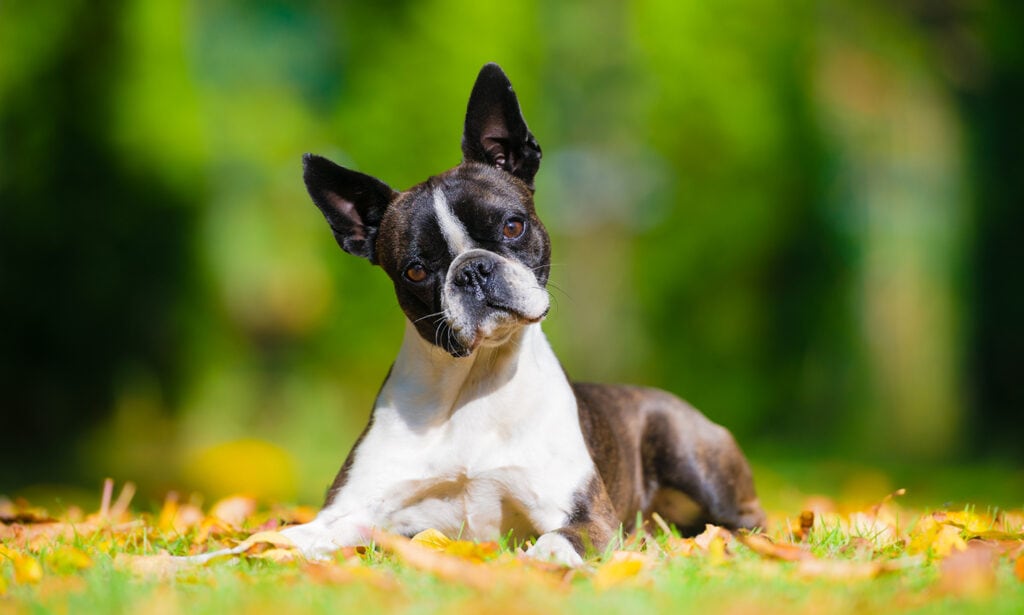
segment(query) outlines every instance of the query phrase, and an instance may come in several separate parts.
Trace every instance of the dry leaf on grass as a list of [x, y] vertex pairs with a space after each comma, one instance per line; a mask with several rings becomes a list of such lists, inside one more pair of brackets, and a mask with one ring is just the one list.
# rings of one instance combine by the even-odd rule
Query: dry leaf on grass
[[972, 542], [967, 549], [953, 553], [943, 560], [940, 565], [940, 575], [939, 586], [942, 591], [956, 595], [981, 596], [989, 594], [994, 591], [996, 584], [996, 566], [998, 559], [998, 553], [996, 549], [979, 542]]
[[167, 579], [172, 577], [180, 571], [195, 568], [195, 564], [184, 559], [171, 556], [168, 552], [163, 551], [154, 555], [133, 555], [121, 553], [115, 555], [114, 560], [115, 567], [132, 572], [141, 576], [154, 577], [160, 579]]
[[783, 543], [776, 543], [764, 535], [739, 533], [737, 537], [738, 541], [760, 555], [773, 559], [788, 561], [797, 561], [815, 559], [813, 554], [804, 548], [796, 545]]
[[237, 495], [227, 497], [220, 500], [213, 505], [209, 512], [209, 516], [220, 520], [237, 529], [242, 527], [247, 519], [255, 513], [257, 509], [257, 501], [254, 497]]
[[389, 575], [377, 569], [360, 564], [356, 565], [332, 563], [318, 563], [307, 563], [303, 568], [304, 572], [313, 582], [326, 585], [346, 585], [350, 584], [369, 585], [383, 591], [391, 592], [400, 589], [396, 581]]
[[615, 551], [607, 561], [599, 565], [592, 578], [592, 582], [595, 588], [601, 591], [620, 586], [638, 586], [650, 580], [639, 576], [644, 569], [652, 564], [652, 559], [640, 553], [630, 551]]
[[880, 561], [858, 562], [854, 561], [818, 559], [801, 560], [797, 568], [797, 575], [807, 578], [815, 578], [839, 581], [859, 581], [876, 577], [888, 569], [884, 563]]

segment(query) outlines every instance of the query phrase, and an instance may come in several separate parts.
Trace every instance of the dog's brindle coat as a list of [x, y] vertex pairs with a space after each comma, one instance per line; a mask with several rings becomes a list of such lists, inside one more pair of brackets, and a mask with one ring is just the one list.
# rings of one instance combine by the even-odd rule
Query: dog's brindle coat
[[[482, 68], [469, 100], [464, 130], [462, 164], [400, 194], [378, 180], [309, 154], [304, 158], [306, 186], [344, 250], [380, 266], [392, 278], [398, 301], [407, 318], [405, 338], [398, 356], [376, 400], [371, 419], [330, 488], [325, 505], [315, 521], [284, 530], [309, 557], [321, 557], [339, 547], [365, 543], [373, 526], [409, 535], [430, 527], [470, 539], [495, 539], [512, 531], [516, 537], [539, 536], [529, 553], [577, 565], [588, 549], [602, 550], [621, 525], [631, 531], [638, 513], [650, 513], [665, 491], [683, 492], [700, 507], [704, 520], [731, 528], [751, 528], [764, 522], [747, 462], [729, 432], [674, 396], [656, 389], [569, 383], [539, 326], [548, 309], [549, 238], [533, 207], [534, 181], [542, 151], [527, 127], [508, 79], [496, 64]], [[657, 511], [672, 523], [692, 522], [667, 509]]]

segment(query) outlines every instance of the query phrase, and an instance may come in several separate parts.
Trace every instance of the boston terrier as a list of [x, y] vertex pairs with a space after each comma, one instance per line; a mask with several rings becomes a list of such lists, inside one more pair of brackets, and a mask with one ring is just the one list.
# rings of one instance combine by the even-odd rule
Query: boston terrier
[[711, 522], [729, 528], [752, 528], [765, 522], [747, 462], [730, 433], [675, 396], [655, 389], [570, 382], [540, 327], [549, 309], [548, 280], [551, 251], [548, 235], [534, 208], [534, 178], [541, 160], [541, 148], [527, 126], [508, 78], [499, 66], [490, 63], [481, 69], [469, 98], [462, 140], [463, 163], [400, 193], [379, 180], [311, 154], [304, 156], [304, 182], [342, 249], [381, 267], [391, 280], [406, 319], [403, 343], [374, 403], [371, 418], [330, 487], [323, 507], [314, 521], [282, 530], [308, 558], [323, 558], [340, 547], [369, 543], [373, 527], [409, 536], [428, 528], [471, 541], [536, 537], [527, 554], [575, 566], [589, 553], [600, 553], [619, 531], [631, 532], [639, 516], [657, 512], [670, 522], [699, 528], [676, 513], [670, 494], [684, 494], [700, 508], [698, 523]]

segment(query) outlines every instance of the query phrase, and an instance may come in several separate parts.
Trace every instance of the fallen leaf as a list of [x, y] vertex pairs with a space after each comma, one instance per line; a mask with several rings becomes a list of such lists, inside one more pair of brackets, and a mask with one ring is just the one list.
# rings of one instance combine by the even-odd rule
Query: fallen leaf
[[707, 553], [710, 561], [714, 566], [723, 563], [729, 556], [729, 552], [727, 548], [727, 542], [732, 540], [732, 534], [723, 528], [709, 524], [707, 524], [704, 532], [694, 538], [694, 542], [699, 548]]
[[675, 557], [683, 557], [691, 555], [696, 546], [695, 542], [693, 538], [682, 538], [675, 536], [669, 536], [664, 542], [662, 546], [667, 555]]
[[595, 588], [600, 591], [604, 591], [610, 588], [626, 584], [635, 585], [638, 581], [637, 577], [645, 567], [645, 559], [640, 553], [626, 551], [614, 552], [611, 558], [598, 567], [593, 577], [592, 582]]
[[421, 531], [411, 538], [412, 542], [435, 550], [442, 551], [453, 541], [438, 530], [432, 528]]
[[961, 534], [961, 529], [956, 526], [943, 524], [939, 529], [932, 543], [932, 552], [935, 557], [941, 558], [945, 558], [955, 551], [963, 551], [967, 549], [967, 545]]
[[114, 557], [114, 566], [142, 576], [149, 576], [164, 580], [172, 577], [181, 570], [194, 569], [195, 564], [183, 558], [172, 557], [167, 551], [162, 551], [154, 555], [134, 555], [119, 553]]
[[886, 570], [886, 566], [880, 561], [861, 562], [842, 560], [828, 560], [815, 558], [800, 561], [797, 570], [797, 575], [808, 578], [821, 578], [839, 581], [856, 581], [874, 578]]
[[987, 595], [994, 591], [996, 584], [996, 566], [998, 555], [996, 550], [988, 546], [972, 544], [970, 548], [955, 552], [944, 559], [940, 565], [940, 574], [939, 587], [945, 592], [957, 595], [963, 595], [975, 597]]
[[298, 550], [281, 548], [270, 548], [259, 553], [253, 554], [246, 553], [246, 555], [255, 559], [267, 560], [279, 563], [284, 563], [296, 560], [302, 558], [301, 554]]
[[711, 548], [711, 544], [716, 540], [720, 540], [724, 543], [732, 538], [731, 533], [726, 529], [710, 524], [706, 524], [705, 531], [694, 538], [695, 544], [703, 550], [707, 551]]
[[445, 580], [456, 582], [480, 589], [491, 589], [496, 583], [495, 575], [485, 566], [447, 554], [400, 536], [374, 529], [372, 536], [374, 542], [391, 552], [407, 564], [415, 568], [429, 572]]
[[376, 568], [372, 568], [362, 565], [348, 565], [332, 563], [309, 563], [303, 569], [309, 578], [316, 583], [331, 585], [346, 585], [350, 584], [369, 585], [384, 591], [394, 591], [400, 588], [393, 578]]
[[237, 529], [241, 528], [244, 524], [245, 520], [256, 512], [257, 508], [257, 502], [254, 497], [237, 495], [224, 498], [215, 503], [211, 508], [209, 512], [209, 516], [222, 520], [231, 526]]
[[495, 542], [476, 542], [461, 540], [450, 542], [443, 550], [445, 553], [463, 558], [480, 562], [488, 559], [497, 554], [500, 550], [500, 545]]
[[268, 545], [280, 548], [295, 548], [295, 544], [291, 539], [277, 531], [266, 531], [255, 533], [237, 545], [236, 549], [242, 552], [250, 553], [255, 547], [262, 545]]
[[740, 543], [762, 556], [785, 561], [796, 561], [814, 559], [814, 555], [807, 550], [797, 545], [781, 543], [775, 543], [765, 536], [757, 534], [748, 534], [740, 533], [736, 536]]
[[73, 571], [85, 569], [92, 566], [92, 560], [86, 552], [69, 545], [64, 545], [59, 547], [51, 553], [45, 558], [48, 566], [54, 569], [68, 571]]
[[802, 541], [808, 540], [814, 525], [815, 515], [814, 510], [805, 510], [800, 513], [797, 528], [796, 526], [793, 530], [794, 537]]
[[33, 584], [37, 583], [42, 579], [43, 573], [42, 568], [38, 560], [31, 556], [16, 552], [13, 552], [10, 558], [14, 567], [14, 581], [19, 584]]

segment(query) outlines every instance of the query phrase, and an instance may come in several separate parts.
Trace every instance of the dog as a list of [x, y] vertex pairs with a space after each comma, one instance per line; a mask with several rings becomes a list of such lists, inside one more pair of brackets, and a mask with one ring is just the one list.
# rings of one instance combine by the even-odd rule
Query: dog
[[[655, 512], [686, 529], [710, 522], [732, 529], [762, 527], [765, 517], [757, 498], [748, 462], [730, 433], [672, 394], [655, 389], [570, 382], [541, 329], [551, 301], [546, 289], [551, 256], [550, 239], [534, 208], [534, 179], [541, 163], [541, 149], [525, 121], [509, 79], [497, 64], [482, 67], [467, 103], [460, 164], [401, 193], [372, 177], [311, 154], [304, 155], [304, 183], [342, 250], [380, 267], [392, 280], [397, 300], [406, 317], [403, 343], [375, 401], [370, 419], [331, 485], [324, 506], [313, 521], [282, 530], [309, 559], [325, 558], [340, 547], [367, 544], [373, 527], [409, 536], [428, 528], [469, 540], [536, 537], [526, 554], [572, 566], [581, 565], [589, 553], [601, 552], [620, 531], [631, 532], [640, 516]], [[700, 508], [696, 526], [668, 505], [674, 494], [683, 494]]]

